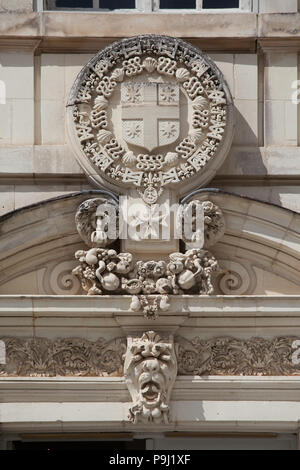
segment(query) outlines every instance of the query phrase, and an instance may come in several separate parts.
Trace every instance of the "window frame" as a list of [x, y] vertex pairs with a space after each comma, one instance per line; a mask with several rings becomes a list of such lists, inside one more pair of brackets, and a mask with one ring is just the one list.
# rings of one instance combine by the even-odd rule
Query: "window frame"
[[239, 8], [202, 9], [203, 0], [195, 0], [196, 4], [196, 9], [159, 9], [159, 0], [135, 0], [135, 8], [129, 9], [118, 9], [112, 10], [102, 9], [98, 6], [101, 5], [101, 0], [93, 0], [93, 7], [91, 8], [54, 7], [49, 10], [46, 6], [46, 0], [35, 0], [35, 11], [42, 11], [52, 12], [57, 11], [72, 11], [103, 12], [118, 13], [122, 12], [141, 13], [163, 13], [167, 12], [178, 13], [223, 13], [252, 12], [255, 8], [257, 0], [239, 0]]

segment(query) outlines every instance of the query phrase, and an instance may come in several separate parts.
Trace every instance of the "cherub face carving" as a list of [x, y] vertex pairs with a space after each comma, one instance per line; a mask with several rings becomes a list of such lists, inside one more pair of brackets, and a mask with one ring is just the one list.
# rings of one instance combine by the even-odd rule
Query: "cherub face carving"
[[75, 219], [76, 226], [79, 234], [88, 247], [106, 247], [118, 238], [118, 217], [119, 207], [117, 202], [112, 199], [104, 198], [95, 198], [84, 201], [79, 207], [76, 214]]
[[171, 392], [177, 373], [177, 364], [173, 344], [171, 340], [163, 341], [157, 333], [151, 331], [146, 333], [140, 338], [130, 338], [125, 359], [124, 372], [127, 384], [133, 401], [133, 405], [130, 409], [129, 419], [134, 423], [143, 422], [168, 423], [169, 415], [169, 403]]

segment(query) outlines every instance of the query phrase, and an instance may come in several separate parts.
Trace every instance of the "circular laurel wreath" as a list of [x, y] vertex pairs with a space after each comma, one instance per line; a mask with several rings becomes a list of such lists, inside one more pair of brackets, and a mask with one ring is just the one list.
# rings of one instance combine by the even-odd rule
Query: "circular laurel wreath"
[[[232, 119], [227, 118], [232, 105], [230, 93], [221, 73], [211, 59], [194, 47], [178, 39], [152, 35], [145, 35], [118, 41], [97, 54], [82, 70], [72, 88], [68, 106], [72, 114], [72, 127], [80, 146], [80, 150], [89, 161], [97, 175], [102, 175], [105, 179], [118, 185], [135, 186], [147, 204], [154, 204], [165, 186], [175, 186], [204, 172], [209, 163], [216, 158], [222, 147], [227, 147], [221, 152], [226, 154], [229, 149], [233, 132]], [[169, 83], [163, 82], [162, 100], [169, 105], [174, 99], [174, 90], [171, 85], [177, 84], [188, 100], [192, 110], [192, 119], [187, 136], [179, 142], [175, 141], [174, 148], [164, 154], [158, 151], [148, 155], [137, 152], [136, 147], [118, 142], [112, 131], [108, 116], [109, 100], [116, 89], [124, 81], [129, 84], [127, 100], [133, 103], [140, 101], [139, 83], [129, 81], [143, 73], [148, 78], [154, 73], [173, 81]], [[129, 122], [125, 130], [128, 136], [134, 138], [141, 132], [138, 123]], [[169, 137], [176, 132], [175, 126], [171, 121], [164, 126], [165, 137]]]

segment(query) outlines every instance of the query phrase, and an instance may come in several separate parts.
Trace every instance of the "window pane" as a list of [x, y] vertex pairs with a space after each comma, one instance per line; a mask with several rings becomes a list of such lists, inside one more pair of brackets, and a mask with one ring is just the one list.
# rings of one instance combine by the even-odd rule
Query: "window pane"
[[93, 0], [57, 0], [56, 3], [56, 7], [61, 8], [92, 8], [93, 6]]
[[100, 0], [99, 5], [101, 9], [108, 9], [112, 10], [117, 9], [134, 9], [135, 7], [135, 0]]
[[239, 0], [203, 0], [203, 8], [211, 9], [224, 8], [239, 8]]
[[195, 0], [160, 0], [160, 9], [195, 9]]

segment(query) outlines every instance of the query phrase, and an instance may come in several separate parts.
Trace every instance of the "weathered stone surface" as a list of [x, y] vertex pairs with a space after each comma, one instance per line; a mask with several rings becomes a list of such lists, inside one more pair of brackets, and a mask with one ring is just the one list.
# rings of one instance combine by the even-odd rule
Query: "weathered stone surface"
[[0, 0], [0, 12], [20, 12], [29, 11], [27, 12], [33, 11], [33, 0]]
[[55, 12], [47, 13], [43, 13], [44, 31], [45, 36], [102, 37], [112, 37], [117, 38], [142, 34], [162, 34], [186, 38], [193, 37], [226, 37], [250, 37], [256, 34], [256, 14], [252, 13], [216, 14], [198, 14], [194, 15], [188, 14], [167, 13], [153, 14], [138, 14], [126, 15], [126, 21], [124, 21], [124, 15], [116, 13], [93, 13], [85, 14], [83, 22], [83, 13]]
[[285, 14], [262, 14], [258, 16], [258, 32], [257, 30], [258, 37], [276, 37], [281, 38], [285, 37], [291, 40], [296, 37], [299, 37], [300, 33], [300, 21], [299, 23], [300, 13], [287, 13]]
[[259, 13], [296, 13], [298, 10], [298, 1], [296, 0], [259, 0]]
[[34, 37], [42, 35], [41, 22], [41, 14], [35, 13], [8, 13], [0, 11], [0, 35], [7, 36], [23, 36], [27, 37], [29, 36]]

